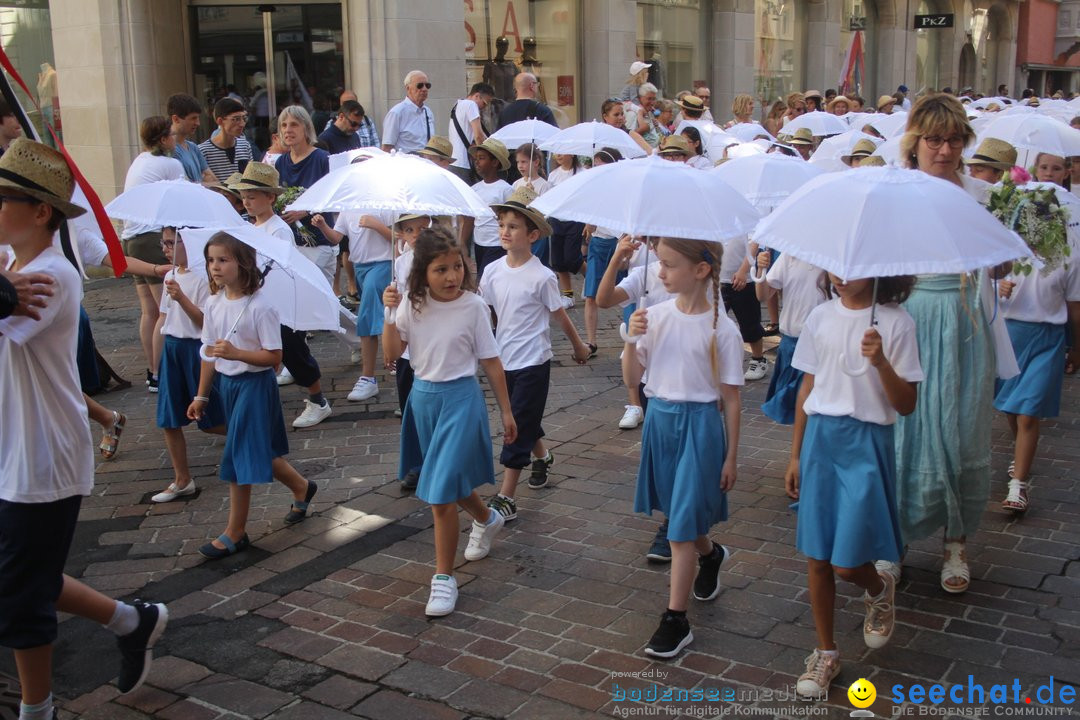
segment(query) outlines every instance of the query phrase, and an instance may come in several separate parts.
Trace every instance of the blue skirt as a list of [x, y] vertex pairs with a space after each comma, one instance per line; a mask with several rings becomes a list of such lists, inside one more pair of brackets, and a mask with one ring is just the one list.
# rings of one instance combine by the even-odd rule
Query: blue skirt
[[808, 557], [829, 562], [836, 567], [853, 568], [878, 560], [899, 561], [902, 547], [895, 493], [896, 489], [894, 427], [864, 422], [848, 416], [810, 415], [808, 419], [800, 455], [800, 486], [796, 540], [797, 549]]
[[798, 338], [782, 334], [778, 349], [773, 373], [762, 410], [767, 417], [782, 425], [793, 425], [795, 419], [797, 396], [804, 373], [793, 367], [791, 363]]
[[[186, 415], [188, 407], [198, 393], [198, 388], [202, 361], [199, 352], [202, 343], [200, 339], [177, 338], [166, 334], [159, 369], [159, 390], [157, 400], [157, 423], [160, 428], [167, 429], [183, 428], [192, 422]], [[209, 402], [204, 408], [204, 416], [196, 423], [201, 430], [208, 430], [225, 424], [225, 412], [220, 394], [219, 377], [216, 372], [209, 396]]]
[[469, 496], [475, 488], [494, 481], [494, 465], [487, 409], [481, 388], [474, 375], [445, 382], [432, 382], [415, 378], [402, 418], [400, 448], [399, 477], [403, 477], [411, 469], [421, 466], [416, 496], [430, 505], [452, 503]]
[[382, 294], [391, 282], [392, 270], [390, 261], [379, 261], [370, 263], [358, 263], [353, 266], [357, 287], [360, 294], [360, 304], [357, 311], [357, 336], [362, 337], [378, 336], [382, 333], [384, 317]]
[[669, 519], [668, 539], [677, 542], [694, 541], [698, 536], [706, 535], [714, 524], [727, 519], [727, 497], [720, 485], [722, 469], [726, 455], [726, 437], [723, 416], [715, 403], [671, 402], [655, 397], [649, 399], [642, 436], [641, 453], [634, 508], [636, 512], [648, 514], [660, 509]]
[[616, 249], [618, 239], [593, 235], [589, 241], [587, 259], [587, 265], [584, 283], [583, 296], [587, 298], [595, 298], [600, 282], [603, 277]]
[[228, 431], [219, 474], [221, 479], [243, 485], [271, 483], [272, 479], [272, 459], [288, 454], [288, 442], [275, 373], [269, 368], [263, 371], [245, 373], [235, 376], [219, 375]]
[[549, 251], [551, 239], [547, 236], [540, 238], [531, 245], [531, 253], [537, 257], [545, 267], [550, 267], [550, 256]]
[[1039, 418], [1053, 418], [1059, 415], [1066, 357], [1065, 352], [1066, 340], [1065, 325], [1006, 320], [1006, 325], [1021, 371], [1020, 375], [1004, 381], [997, 381], [994, 407], [1002, 412]]

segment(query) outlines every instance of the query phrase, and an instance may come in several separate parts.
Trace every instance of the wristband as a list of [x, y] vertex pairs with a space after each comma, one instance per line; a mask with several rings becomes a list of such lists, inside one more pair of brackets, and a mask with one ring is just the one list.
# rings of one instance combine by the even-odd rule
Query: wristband
[[198, 395], [193, 398], [194, 401], [200, 401], [204, 403], [209, 403], [209, 397], [203, 396], [198, 396]]

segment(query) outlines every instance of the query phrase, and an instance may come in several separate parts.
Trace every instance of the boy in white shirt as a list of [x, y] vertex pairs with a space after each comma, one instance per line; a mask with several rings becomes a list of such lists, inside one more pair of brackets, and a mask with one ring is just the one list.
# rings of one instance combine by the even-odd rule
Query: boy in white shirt
[[78, 271], [52, 245], [52, 236], [66, 217], [75, 217], [85, 211], [70, 201], [75, 180], [62, 155], [40, 143], [18, 138], [0, 158], [0, 233], [15, 252], [10, 271], [46, 274], [54, 278], [53, 295], [40, 312], [40, 321], [25, 316], [0, 319], [0, 405], [6, 412], [0, 431], [0, 564], [0, 645], [14, 649], [22, 696], [19, 720], [51, 720], [54, 711], [51, 691], [52, 645], [57, 635], [57, 611], [79, 614], [107, 626], [117, 634], [122, 657], [118, 687], [126, 694], [142, 683], [150, 667], [151, 649], [166, 625], [168, 614], [164, 605], [119, 603], [63, 574], [83, 496], [92, 492], [94, 467], [91, 435], [76, 364], [76, 342], [82, 286]]
[[[504, 144], [497, 140], [489, 138], [481, 144], [471, 147], [469, 151], [473, 158], [475, 171], [482, 179], [472, 186], [482, 200], [492, 205], [504, 202], [512, 191], [511, 185], [499, 177], [499, 172], [505, 172], [510, 166], [509, 154]], [[467, 238], [472, 235], [476, 264], [476, 275], [478, 283], [482, 278], [485, 267], [506, 254], [500, 243], [498, 224], [494, 218], [487, 218], [477, 221], [467, 217], [462, 220], [461, 233], [462, 246], [468, 248]]]

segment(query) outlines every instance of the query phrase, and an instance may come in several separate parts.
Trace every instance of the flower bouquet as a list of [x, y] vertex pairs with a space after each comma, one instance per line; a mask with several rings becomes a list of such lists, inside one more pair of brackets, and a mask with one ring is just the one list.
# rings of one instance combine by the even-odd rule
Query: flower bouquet
[[[297, 186], [295, 187], [286, 187], [284, 192], [277, 196], [273, 205], [273, 209], [276, 214], [280, 215], [284, 212], [286, 207], [297, 199], [305, 190], [305, 188]], [[310, 229], [299, 221], [296, 221], [292, 227], [296, 244], [303, 247], [314, 247], [318, 245], [314, 235]]]
[[[1043, 276], [1063, 265], [1071, 253], [1067, 235], [1068, 212], [1060, 204], [1053, 188], [1028, 188], [1023, 186], [1032, 179], [1027, 171], [1019, 167], [1014, 167], [1000, 185], [993, 188], [989, 197], [988, 210], [1008, 228], [1017, 232], [1043, 265], [1040, 271]], [[1034, 267], [1030, 258], [1015, 261], [1013, 269], [1014, 274], [1029, 275]]]

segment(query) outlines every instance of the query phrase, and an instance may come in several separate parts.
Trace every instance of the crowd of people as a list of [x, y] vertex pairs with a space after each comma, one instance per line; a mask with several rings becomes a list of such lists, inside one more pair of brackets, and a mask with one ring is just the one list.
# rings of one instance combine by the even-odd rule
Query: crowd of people
[[[863, 638], [870, 649], [885, 646], [895, 628], [895, 596], [907, 545], [942, 532], [941, 588], [952, 595], [966, 592], [972, 579], [965, 551], [993, 491], [1004, 490], [1003, 509], [1020, 515], [1028, 508], [1041, 419], [1057, 416], [1063, 380], [1080, 359], [1065, 336], [1080, 337], [1080, 268], [1071, 263], [1047, 273], [1012, 274], [1012, 262], [967, 275], [843, 279], [741, 236], [721, 243], [675, 237], [638, 237], [540, 214], [534, 199], [591, 168], [626, 162], [618, 148], [601, 147], [590, 155], [546, 154], [531, 142], [508, 150], [481, 121], [495, 92], [482, 82], [455, 104], [443, 136], [426, 101], [431, 82], [415, 70], [403, 78], [405, 97], [387, 113], [380, 139], [353, 95], [321, 129], [300, 105], [280, 110], [270, 152], [256, 158], [243, 133], [248, 111], [236, 98], [224, 97], [211, 110], [217, 130], [201, 144], [192, 140], [204, 108], [187, 94], [170, 97], [165, 114], [142, 121], [143, 151], [130, 167], [124, 188], [183, 177], [218, 191], [271, 243], [296, 244], [356, 315], [354, 359], [362, 368], [347, 401], [364, 403], [380, 394], [378, 355], [396, 386], [401, 422], [399, 482], [433, 508], [435, 562], [426, 614], [439, 618], [455, 611], [459, 506], [474, 520], [463, 556], [472, 562], [488, 556], [503, 525], [518, 518], [519, 484], [542, 489], [556, 460], [542, 428], [553, 359], [551, 325], [556, 323], [581, 365], [596, 357], [599, 312], [619, 306], [627, 327], [621, 362], [628, 401], [618, 427], [630, 431], [644, 423], [634, 511], [665, 516], [645, 557], [671, 566], [670, 596], [645, 654], [672, 659], [694, 640], [687, 616], [689, 600], [715, 600], [731, 551], [710, 535], [728, 515], [728, 493], [737, 482], [743, 384], [772, 375], [763, 412], [794, 431], [784, 489], [798, 502], [797, 549], [804, 554], [817, 639], [796, 688], [804, 698], [823, 698], [841, 666], [832, 624], [836, 576], [864, 590]], [[23, 694], [21, 720], [51, 719], [50, 653], [58, 610], [93, 618], [117, 634], [124, 663], [119, 685], [125, 693], [140, 685], [168, 614], [165, 605], [115, 602], [62, 574], [81, 500], [92, 488], [94, 469], [87, 415], [103, 424], [102, 459], [115, 458], [126, 418], [81, 394], [76, 355], [82, 279], [53, 243], [59, 223], [85, 211], [72, 201], [73, 175], [59, 152], [20, 138], [0, 155], [0, 233], [13, 254], [0, 282], [0, 401], [11, 414], [0, 435], [0, 525], [18, 529], [0, 541], [0, 643], [15, 649]], [[289, 444], [279, 387], [303, 387], [304, 410], [290, 425], [303, 431], [332, 416], [306, 332], [285, 325], [266, 293], [254, 249], [227, 231], [216, 232], [202, 251], [205, 268], [192, 268], [181, 228], [128, 222], [121, 232], [140, 303], [139, 337], [174, 478], [152, 501], [172, 503], [194, 494], [183, 428], [225, 435], [219, 474], [230, 490], [227, 527], [198, 551], [212, 561], [250, 547], [246, 526], [252, 487], [277, 480], [292, 494], [284, 524], [303, 523], [319, 487], [286, 461]], [[625, 132], [631, 148], [705, 171], [748, 154], [780, 153], [802, 163], [827, 139], [804, 128], [784, 129], [806, 112], [861, 113], [870, 110], [859, 96], [794, 92], [757, 124], [753, 96], [737, 95], [728, 120], [715, 121], [705, 86], [663, 101], [638, 61], [621, 93], [598, 107], [600, 121]], [[386, 151], [417, 154], [465, 180], [496, 216], [484, 219], [356, 210], [333, 215], [284, 210], [278, 200], [292, 188], [308, 188], [329, 173], [332, 154], [346, 152], [357, 163]], [[878, 137], [872, 118], [904, 111], [899, 164], [958, 186], [981, 202], [1017, 161], [1016, 148], [993, 137], [976, 144], [964, 99], [943, 91], [908, 100], [903, 85], [856, 128]], [[554, 124], [529, 72], [515, 78], [517, 99], [502, 110], [504, 125], [531, 117]], [[1006, 415], [1016, 443], [1006, 479], [991, 479], [990, 428], [994, 408]], [[501, 421], [501, 482], [486, 502], [477, 489], [496, 480], [488, 415], [477, 367], [483, 369]], [[1042, 153], [1033, 158], [1034, 179], [1069, 188], [1071, 159]], [[886, 164], [865, 139], [842, 156], [847, 168]], [[842, 372], [840, 359], [857, 347], [872, 369], [862, 376]], [[83, 263], [101, 262], [108, 255], [79, 237]], [[774, 363], [766, 359], [764, 337], [780, 336]], [[582, 333], [568, 313], [584, 297]]]

